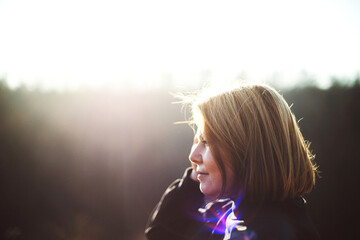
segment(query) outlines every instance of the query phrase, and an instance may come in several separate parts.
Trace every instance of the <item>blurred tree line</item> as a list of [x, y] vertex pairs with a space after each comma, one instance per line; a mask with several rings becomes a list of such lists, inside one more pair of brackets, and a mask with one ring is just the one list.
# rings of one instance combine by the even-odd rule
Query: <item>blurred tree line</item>
[[[188, 158], [193, 136], [192, 130], [184, 124], [174, 126], [174, 122], [185, 120], [180, 104], [172, 104], [175, 99], [164, 89], [144, 91], [137, 90], [123, 91], [80, 90], [75, 92], [65, 92], [31, 90], [21, 87], [13, 90], [8, 88], [4, 82], [0, 80], [0, 239], [88, 239], [144, 239], [143, 232], [148, 216], [166, 188], [175, 178], [181, 177], [185, 167], [189, 166]], [[360, 78], [351, 85], [341, 86], [337, 80], [330, 89], [324, 90], [311, 86], [281, 91], [297, 117], [304, 136], [310, 142], [321, 172], [316, 187], [310, 195], [305, 196], [309, 203], [310, 214], [324, 239], [359, 239], [358, 225], [360, 189], [357, 185], [360, 181], [360, 107]]]

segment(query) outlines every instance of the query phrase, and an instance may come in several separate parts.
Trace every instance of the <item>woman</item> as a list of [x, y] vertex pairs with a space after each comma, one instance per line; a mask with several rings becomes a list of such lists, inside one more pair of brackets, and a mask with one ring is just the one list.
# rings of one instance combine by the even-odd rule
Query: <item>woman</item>
[[205, 91], [190, 99], [192, 106], [192, 119], [190, 123], [196, 125], [197, 129], [189, 158], [193, 167], [186, 170], [183, 178], [177, 180], [169, 186], [151, 216], [145, 233], [149, 240], [172, 239], [320, 239], [306, 211], [306, 203], [302, 196], [310, 192], [314, 186], [316, 169], [311, 152], [300, 131], [296, 120], [284, 98], [274, 89], [264, 84], [243, 84], [227, 90], [214, 93]]

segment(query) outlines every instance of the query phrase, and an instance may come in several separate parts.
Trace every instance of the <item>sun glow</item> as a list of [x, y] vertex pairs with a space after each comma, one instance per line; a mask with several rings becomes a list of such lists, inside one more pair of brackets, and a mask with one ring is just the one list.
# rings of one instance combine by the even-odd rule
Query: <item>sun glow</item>
[[359, 69], [355, 58], [359, 55], [360, 51], [357, 45], [360, 41], [359, 18], [356, 13], [360, 5], [346, 1], [305, 1], [291, 2], [282, 0], [270, 1], [208, 1], [200, 0], [167, 1], [163, 0], [149, 1], [136, 0], [132, 1], [38, 0], [31, 1], [19, 0], [1, 0], [0, 5], [0, 75], [7, 80], [10, 86], [15, 87], [22, 83], [29, 85], [39, 85], [45, 88], [76, 88], [82, 86], [96, 87], [104, 85], [157, 87], [169, 81], [171, 84], [191, 86], [204, 80], [223, 81], [244, 77], [256, 80], [276, 80], [283, 84], [296, 81], [303, 70], [310, 71], [322, 84], [332, 75], [353, 77]]

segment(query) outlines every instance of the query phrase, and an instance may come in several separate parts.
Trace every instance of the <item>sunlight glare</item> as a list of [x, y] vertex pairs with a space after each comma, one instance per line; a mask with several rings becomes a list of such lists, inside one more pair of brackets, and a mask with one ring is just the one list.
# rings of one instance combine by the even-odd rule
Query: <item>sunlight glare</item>
[[[332, 75], [351, 75], [360, 70], [355, 60], [360, 50], [356, 46], [360, 40], [359, 19], [347, 8], [335, 1], [328, 5], [324, 0], [314, 2], [309, 0], [292, 2], [282, 0], [270, 1], [167, 1], [163, 0], [149, 1], [96, 1], [74, 0], [53, 1], [41, 0], [28, 1], [22, 0], [2, 0], [0, 4], [0, 31], [6, 37], [0, 38], [0, 75], [5, 77], [12, 87], [25, 83], [29, 85], [40, 85], [46, 88], [77, 88], [83, 86], [96, 87], [106, 85], [158, 87], [163, 83], [162, 76], [169, 73], [172, 77], [171, 84], [180, 85], [193, 85], [194, 81], [199, 82], [204, 71], [209, 71], [214, 81], [226, 81], [236, 79], [242, 74], [254, 80], [261, 81], [277, 76], [282, 84], [295, 80], [304, 69], [313, 73], [322, 81]], [[350, 20], [332, 17], [341, 14], [350, 16]]]

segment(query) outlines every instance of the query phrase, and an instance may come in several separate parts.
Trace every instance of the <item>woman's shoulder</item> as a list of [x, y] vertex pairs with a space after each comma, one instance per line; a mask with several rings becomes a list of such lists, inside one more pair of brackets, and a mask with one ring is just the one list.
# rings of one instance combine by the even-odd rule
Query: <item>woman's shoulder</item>
[[203, 205], [203, 196], [199, 189], [198, 183], [194, 181], [190, 178], [191, 169], [187, 169], [181, 179], [177, 179], [168, 187], [151, 214], [146, 227], [145, 234], [148, 239], [190, 239], [190, 236], [194, 235], [202, 225], [202, 223], [196, 220], [202, 216], [200, 214], [197, 209]]
[[249, 232], [250, 232], [255, 236], [254, 239], [320, 239], [319, 235], [308, 214], [307, 209], [307, 205], [305, 199], [301, 197], [297, 197], [293, 199], [281, 202], [266, 202], [256, 209], [250, 209], [245, 217], [245, 223]]

